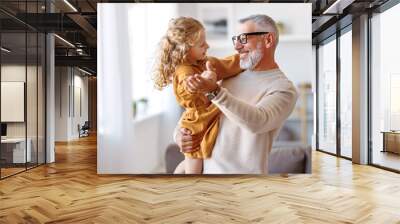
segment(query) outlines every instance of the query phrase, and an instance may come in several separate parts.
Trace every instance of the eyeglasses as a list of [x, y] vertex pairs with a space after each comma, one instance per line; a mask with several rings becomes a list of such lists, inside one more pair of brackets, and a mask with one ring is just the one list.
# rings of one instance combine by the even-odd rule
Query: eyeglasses
[[267, 34], [270, 32], [252, 32], [248, 33], [243, 33], [237, 36], [234, 36], [232, 37], [233, 45], [237, 44], [236, 43], [236, 41], [238, 41], [242, 44], [246, 44], [247, 42], [247, 36], [252, 35], [260, 35]]

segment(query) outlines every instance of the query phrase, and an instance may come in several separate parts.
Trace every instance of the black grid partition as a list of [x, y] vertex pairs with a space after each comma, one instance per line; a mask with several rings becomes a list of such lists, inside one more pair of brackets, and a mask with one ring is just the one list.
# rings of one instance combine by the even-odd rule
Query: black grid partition
[[[46, 1], [42, 0], [10, 1], [0, 1], [0, 44], [1, 48], [0, 61], [0, 79], [1, 83], [0, 88], [1, 100], [0, 109], [0, 120], [2, 125], [6, 128], [7, 132], [2, 138], [0, 146], [0, 180], [38, 166], [45, 163], [46, 159], [46, 127], [46, 117], [45, 113], [46, 103], [46, 34], [24, 22], [26, 21], [28, 13], [39, 13], [46, 12]], [[10, 11], [11, 5], [15, 11]]]

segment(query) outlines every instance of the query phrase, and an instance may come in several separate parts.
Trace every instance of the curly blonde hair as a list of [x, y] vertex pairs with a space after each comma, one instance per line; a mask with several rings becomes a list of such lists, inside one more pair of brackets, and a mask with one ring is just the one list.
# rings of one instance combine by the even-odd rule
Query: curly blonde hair
[[179, 17], [170, 21], [168, 27], [166, 34], [162, 38], [159, 44], [160, 49], [156, 60], [154, 69], [153, 74], [153, 78], [155, 85], [157, 89], [161, 90], [165, 87], [172, 82], [173, 76], [174, 75], [176, 66], [183, 63], [187, 61], [187, 58], [190, 48], [196, 44], [200, 38], [201, 30], [205, 30], [204, 29], [203, 25], [197, 20], [190, 17]]

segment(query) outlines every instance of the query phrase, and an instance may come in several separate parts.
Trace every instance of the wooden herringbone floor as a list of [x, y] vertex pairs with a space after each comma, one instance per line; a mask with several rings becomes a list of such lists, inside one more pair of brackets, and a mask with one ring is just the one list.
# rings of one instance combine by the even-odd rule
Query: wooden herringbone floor
[[212, 176], [204, 177], [140, 176], [118, 175], [100, 176], [96, 174], [96, 139], [91, 137], [66, 144], [58, 144], [56, 148], [56, 163], [40, 167], [4, 180], [0, 181], [0, 223], [180, 223], [358, 223], [400, 223], [400, 175], [368, 166], [351, 165], [351, 162], [318, 152], [313, 152], [313, 175], [268, 176]]

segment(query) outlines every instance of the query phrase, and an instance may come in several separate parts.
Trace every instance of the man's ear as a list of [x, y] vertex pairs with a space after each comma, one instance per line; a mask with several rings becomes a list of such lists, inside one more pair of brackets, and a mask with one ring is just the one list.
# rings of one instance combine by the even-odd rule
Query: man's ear
[[266, 48], [270, 48], [274, 47], [275, 42], [274, 44], [275, 34], [273, 33], [269, 33], [265, 35], [265, 44]]

